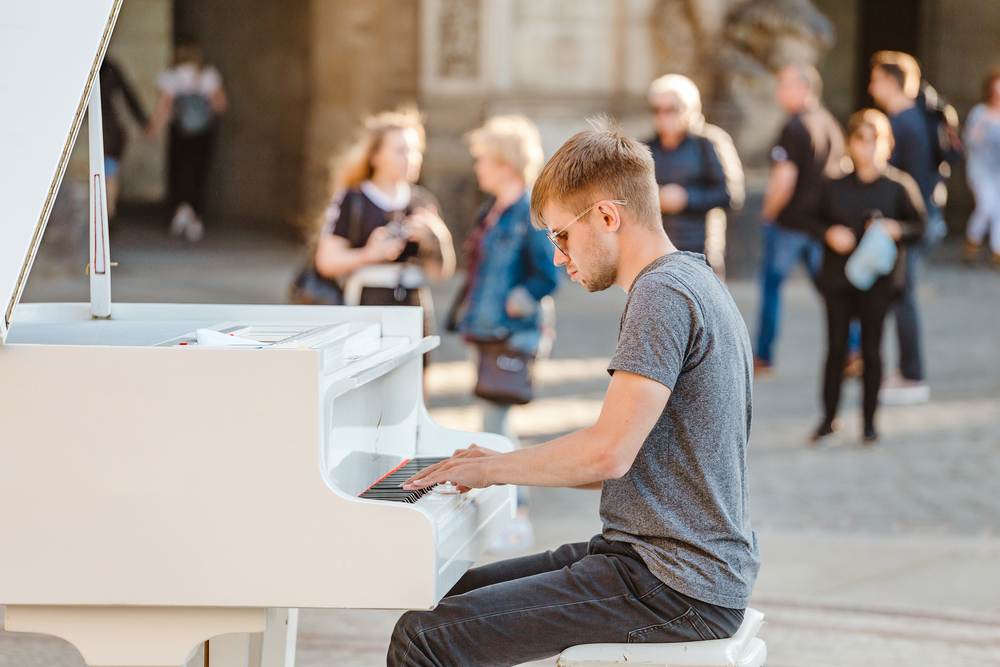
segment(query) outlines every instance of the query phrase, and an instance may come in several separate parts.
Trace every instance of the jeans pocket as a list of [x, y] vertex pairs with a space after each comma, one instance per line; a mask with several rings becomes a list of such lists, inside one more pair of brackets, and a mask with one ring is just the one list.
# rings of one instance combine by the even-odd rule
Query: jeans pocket
[[628, 643], [671, 643], [689, 641], [701, 641], [717, 639], [717, 637], [693, 608], [689, 608], [685, 613], [666, 623], [653, 625], [628, 632]]

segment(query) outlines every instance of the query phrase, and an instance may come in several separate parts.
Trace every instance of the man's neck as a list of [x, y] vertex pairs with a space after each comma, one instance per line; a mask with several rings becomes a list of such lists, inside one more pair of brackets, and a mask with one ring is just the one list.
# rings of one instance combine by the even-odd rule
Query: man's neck
[[630, 233], [624, 236], [621, 240], [618, 272], [615, 285], [628, 293], [634, 281], [641, 271], [658, 258], [677, 251], [677, 249], [662, 230], [633, 229]]
[[894, 116], [915, 106], [915, 100], [906, 96], [901, 90], [898, 94], [885, 101], [884, 110], [889, 115]]

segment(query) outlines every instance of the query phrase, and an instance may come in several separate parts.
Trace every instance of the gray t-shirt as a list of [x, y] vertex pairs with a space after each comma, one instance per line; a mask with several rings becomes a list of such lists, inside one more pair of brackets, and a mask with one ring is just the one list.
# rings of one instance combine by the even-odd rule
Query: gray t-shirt
[[635, 278], [623, 313], [617, 349], [608, 371], [625, 370], [654, 380], [671, 389], [670, 399], [624, 477], [603, 481], [600, 511], [605, 539], [631, 543], [652, 573], [668, 586], [692, 598], [730, 608], [746, 608], [761, 563], [755, 534], [751, 528], [746, 452], [751, 426], [752, 386], [752, 350], [746, 326], [729, 293], [698, 253], [676, 252], [654, 260]]

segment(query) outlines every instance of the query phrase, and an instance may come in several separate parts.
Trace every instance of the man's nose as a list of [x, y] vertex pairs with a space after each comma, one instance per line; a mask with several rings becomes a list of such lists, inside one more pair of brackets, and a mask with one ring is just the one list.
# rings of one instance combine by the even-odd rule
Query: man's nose
[[569, 257], [560, 250], [557, 247], [554, 252], [553, 261], [554, 265], [558, 267], [562, 266], [568, 263]]

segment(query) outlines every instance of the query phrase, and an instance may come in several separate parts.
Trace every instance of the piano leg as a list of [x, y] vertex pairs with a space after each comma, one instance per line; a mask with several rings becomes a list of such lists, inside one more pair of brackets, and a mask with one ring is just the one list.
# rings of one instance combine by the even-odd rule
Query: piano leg
[[209, 642], [207, 667], [294, 667], [298, 614], [298, 609], [276, 609], [274, 619], [264, 632], [230, 634], [212, 638]]
[[262, 643], [259, 667], [294, 667], [295, 661], [298, 617], [299, 609], [277, 609], [277, 615], [274, 621], [264, 633], [258, 633], [262, 638]]
[[[208, 652], [209, 656], [208, 667], [250, 667], [249, 660], [251, 649], [250, 636], [258, 636], [263, 633], [240, 633], [224, 635], [212, 638], [208, 643]], [[259, 641], [257, 647], [259, 652]]]

